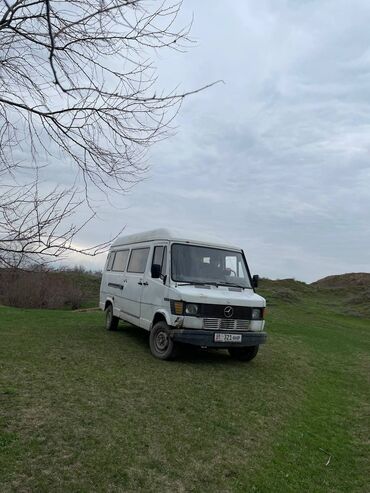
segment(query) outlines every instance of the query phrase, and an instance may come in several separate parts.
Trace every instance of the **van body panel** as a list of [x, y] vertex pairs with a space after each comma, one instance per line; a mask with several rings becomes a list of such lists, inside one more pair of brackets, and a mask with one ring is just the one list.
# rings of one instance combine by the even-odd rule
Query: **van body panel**
[[179, 295], [179, 299], [182, 299], [187, 302], [217, 304], [221, 303], [227, 305], [253, 306], [254, 307], [265, 307], [266, 303], [265, 299], [254, 292], [253, 289], [245, 289], [238, 291], [229, 290], [231, 289], [226, 286], [221, 286], [217, 287], [211, 285], [207, 287], [201, 286], [181, 285], [181, 283], [174, 283], [176, 286], [173, 291]]
[[233, 250], [241, 251], [240, 247], [228, 244], [224, 244], [222, 240], [212, 237], [207, 238], [203, 235], [201, 236], [193, 233], [187, 234], [182, 230], [161, 228], [153, 230], [145, 232], [119, 237], [113, 242], [112, 247], [113, 248], [130, 245], [135, 245], [139, 243], [161, 241], [179, 242], [203, 245], [210, 246], [214, 246], [218, 248], [225, 248]]
[[170, 326], [174, 326], [175, 324], [175, 317], [173, 318], [172, 319], [169, 313], [169, 310], [165, 308], [161, 308], [163, 309], [157, 309], [154, 314], [153, 318], [149, 327], [148, 330], [151, 330], [153, 326], [153, 320], [155, 319], [156, 315], [160, 315], [165, 319], [166, 323]]
[[142, 281], [143, 283], [143, 275], [135, 273], [126, 273], [125, 278], [125, 283], [124, 292], [120, 299], [120, 310], [124, 316], [125, 314], [136, 320], [136, 324], [140, 321], [141, 303], [141, 299], [143, 288]]
[[141, 319], [142, 327], [148, 330], [150, 330], [152, 322], [156, 313], [160, 313], [165, 316], [166, 320], [170, 320], [168, 312], [170, 311], [169, 303], [163, 300], [168, 297], [168, 287], [163, 285], [163, 282], [159, 279], [146, 278], [147, 286], [146, 284], [143, 288], [141, 306]]

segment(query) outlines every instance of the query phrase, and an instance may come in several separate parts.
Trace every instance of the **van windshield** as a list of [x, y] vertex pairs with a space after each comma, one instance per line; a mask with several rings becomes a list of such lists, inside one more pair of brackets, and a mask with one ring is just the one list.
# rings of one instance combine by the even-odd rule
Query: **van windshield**
[[244, 288], [251, 288], [250, 280], [247, 268], [243, 257], [240, 252], [226, 250], [215, 248], [181, 244], [172, 244], [171, 266], [172, 268], [171, 276], [174, 281], [195, 284], [208, 284], [237, 286]]

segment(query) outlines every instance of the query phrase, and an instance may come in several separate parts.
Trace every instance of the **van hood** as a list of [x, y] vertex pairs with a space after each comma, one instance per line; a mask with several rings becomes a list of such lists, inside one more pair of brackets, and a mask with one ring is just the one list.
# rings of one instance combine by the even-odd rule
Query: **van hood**
[[266, 307], [266, 300], [257, 294], [251, 289], [241, 289], [240, 291], [226, 286], [202, 286], [186, 285], [184, 286], [171, 287], [170, 292], [176, 293], [182, 301], [196, 303], [218, 304], [225, 305], [256, 307]]

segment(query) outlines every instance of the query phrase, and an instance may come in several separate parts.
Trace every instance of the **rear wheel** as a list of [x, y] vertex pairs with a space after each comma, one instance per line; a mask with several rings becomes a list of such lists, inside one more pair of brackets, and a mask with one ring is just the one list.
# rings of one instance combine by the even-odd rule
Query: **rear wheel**
[[242, 347], [238, 347], [230, 348], [228, 349], [230, 356], [234, 359], [245, 362], [250, 361], [255, 358], [258, 352], [259, 347], [258, 345], [256, 346]]
[[177, 349], [176, 345], [172, 339], [171, 339], [169, 331], [170, 331], [169, 327], [165, 321], [158, 321], [153, 327], [150, 333], [150, 349], [152, 354], [156, 357], [163, 360], [167, 360], [174, 359], [177, 354]]
[[105, 309], [106, 323], [105, 325], [106, 329], [112, 331], [117, 329], [119, 321], [119, 317], [114, 316], [113, 311], [113, 307], [110, 303]]

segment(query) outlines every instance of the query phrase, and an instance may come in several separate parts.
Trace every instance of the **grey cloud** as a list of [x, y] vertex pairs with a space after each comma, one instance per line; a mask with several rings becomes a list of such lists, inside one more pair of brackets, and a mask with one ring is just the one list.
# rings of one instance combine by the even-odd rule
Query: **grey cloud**
[[370, 4], [365, 0], [291, 2], [260, 1], [208, 2], [187, 1], [184, 6], [184, 16], [195, 14], [193, 33], [199, 45], [183, 55], [169, 54], [159, 60], [161, 82], [171, 89], [181, 81], [186, 90], [220, 78], [226, 81], [185, 101], [177, 122], [177, 135], [155, 146], [149, 154], [151, 169], [145, 180], [134, 188], [131, 194], [114, 200], [122, 210], [113, 210], [103, 198], [99, 212], [102, 221], [83, 237], [80, 241], [103, 240], [120, 225], [127, 224], [127, 233], [155, 227], [180, 227], [200, 233], [216, 234], [242, 246], [248, 253], [253, 271], [272, 277], [293, 277], [310, 281], [329, 274], [347, 271], [369, 270], [370, 215], [370, 83], [370, 33], [368, 27]]

